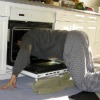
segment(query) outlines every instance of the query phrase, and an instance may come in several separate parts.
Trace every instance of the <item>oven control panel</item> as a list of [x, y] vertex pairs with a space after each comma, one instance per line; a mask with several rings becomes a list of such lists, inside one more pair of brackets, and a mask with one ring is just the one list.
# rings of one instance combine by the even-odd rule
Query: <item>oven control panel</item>
[[55, 13], [51, 12], [36, 10], [30, 9], [26, 9], [18, 7], [11, 7], [11, 13], [10, 20], [15, 20], [28, 21], [42, 22], [46, 22], [55, 23]]

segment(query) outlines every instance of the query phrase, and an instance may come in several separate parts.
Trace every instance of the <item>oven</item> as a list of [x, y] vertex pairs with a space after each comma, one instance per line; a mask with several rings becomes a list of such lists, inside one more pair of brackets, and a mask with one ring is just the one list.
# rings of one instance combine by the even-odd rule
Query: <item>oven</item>
[[[8, 27], [9, 27], [8, 43], [7, 50], [7, 65], [13, 66], [18, 53], [20, 48], [19, 47], [17, 44], [17, 41], [21, 41], [22, 37], [25, 33], [31, 29], [36, 28], [47, 28], [52, 29], [52, 23], [36, 22], [22, 21], [18, 21], [10, 20], [9, 23]], [[58, 61], [57, 59], [57, 61], [53, 59], [54, 60], [48, 59], [41, 59], [35, 56], [31, 56], [30, 59], [31, 62], [30, 63], [24, 70], [25, 71], [30, 72], [32, 77], [39, 78], [46, 76], [48, 77], [49, 76], [57, 74], [66, 72], [67, 71], [66, 67], [62, 61]]]
[[7, 58], [7, 64], [13, 65], [16, 58], [17, 54], [19, 50], [19, 46], [17, 45], [17, 41], [21, 41], [21, 39], [24, 34], [31, 29], [36, 28], [47, 28], [52, 29], [52, 23], [48, 23], [38, 22], [34, 22], [20, 21], [9, 21], [9, 27], [8, 25], [9, 29], [8, 42]]

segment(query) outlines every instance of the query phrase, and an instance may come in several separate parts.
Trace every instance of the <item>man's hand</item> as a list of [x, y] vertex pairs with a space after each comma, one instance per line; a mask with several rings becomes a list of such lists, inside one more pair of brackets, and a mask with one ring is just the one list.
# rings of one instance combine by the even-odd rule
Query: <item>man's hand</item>
[[4, 85], [3, 84], [0, 88], [1, 90], [5, 90], [10, 87], [11, 88], [16, 88], [16, 82], [17, 80], [15, 75], [12, 75], [12, 76], [8, 83]]

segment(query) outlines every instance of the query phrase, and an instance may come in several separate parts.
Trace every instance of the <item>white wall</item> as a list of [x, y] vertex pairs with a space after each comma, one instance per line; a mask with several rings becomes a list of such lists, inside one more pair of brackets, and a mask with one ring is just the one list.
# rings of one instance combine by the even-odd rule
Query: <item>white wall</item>
[[80, 2], [84, 2], [85, 5], [90, 6], [100, 6], [100, 0], [80, 0]]
[[100, 0], [79, 0], [80, 2], [84, 2], [84, 3], [86, 6], [93, 7], [96, 12], [98, 12], [98, 7], [100, 7]]

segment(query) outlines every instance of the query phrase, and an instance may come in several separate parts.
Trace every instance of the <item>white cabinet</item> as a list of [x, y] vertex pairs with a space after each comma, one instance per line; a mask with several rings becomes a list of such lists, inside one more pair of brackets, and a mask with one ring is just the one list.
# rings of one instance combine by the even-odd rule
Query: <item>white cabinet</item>
[[97, 55], [96, 54], [96, 49], [95, 45], [96, 39], [96, 33], [97, 29], [96, 25], [97, 27], [96, 23], [88, 23], [84, 22], [86, 23], [75, 22], [74, 24], [73, 22], [73, 28], [71, 29], [76, 30], [78, 30], [83, 31], [87, 34], [89, 38], [89, 42], [92, 52], [93, 56]]
[[0, 1], [0, 16], [10, 16], [10, 6], [8, 1], [7, 3], [5, 2]]
[[60, 10], [62, 11], [57, 11], [56, 16], [56, 23], [54, 25], [54, 29], [57, 30], [71, 30], [72, 26], [72, 23], [70, 22], [71, 16], [72, 18], [70, 11], [64, 11]]
[[76, 12], [70, 11], [69, 13], [69, 10], [67, 15], [67, 13], [65, 14], [61, 14], [57, 13], [55, 27], [54, 27], [55, 29], [68, 30], [79, 30], [84, 31], [88, 35], [91, 48], [93, 56], [94, 57], [98, 55], [99, 53], [100, 55], [100, 38], [99, 40], [100, 34], [100, 27], [99, 29], [98, 25], [99, 27], [98, 22], [100, 25], [99, 21], [98, 16], [99, 18], [99, 16], [92, 14], [88, 14], [80, 12]]
[[95, 44], [97, 57], [98, 55], [100, 58], [100, 26], [99, 28], [100, 24], [99, 22], [97, 25], [96, 38], [96, 43]]
[[72, 30], [78, 30], [82, 31], [87, 32], [87, 28], [86, 23], [74, 22], [73, 23]]
[[56, 21], [54, 28], [56, 30], [71, 30], [71, 23], [70, 22], [66, 22]]
[[77, 12], [71, 12], [69, 13], [73, 13], [72, 16], [74, 18], [70, 19], [74, 22], [86, 22], [86, 14], [85, 13]]
[[0, 74], [1, 74], [5, 73], [6, 69], [6, 63], [7, 49], [7, 40], [8, 26], [8, 18], [6, 17], [0, 17]]
[[97, 27], [96, 23], [87, 23], [87, 34], [89, 38], [89, 42], [92, 50], [93, 57], [95, 57], [96, 53], [96, 49], [95, 45], [96, 41], [96, 35]]

